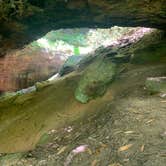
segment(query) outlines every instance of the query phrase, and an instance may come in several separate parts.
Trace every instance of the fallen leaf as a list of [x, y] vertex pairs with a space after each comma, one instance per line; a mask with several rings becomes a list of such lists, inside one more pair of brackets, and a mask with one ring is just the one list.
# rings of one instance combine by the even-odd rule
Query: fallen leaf
[[67, 147], [68, 146], [63, 146], [65, 147], [60, 148], [58, 152], [57, 151], [57, 155], [59, 155], [65, 151]]
[[145, 123], [148, 124], [154, 121], [154, 119], [150, 119], [150, 120]]
[[92, 155], [92, 152], [90, 148], [87, 148], [87, 151], [89, 155]]
[[129, 160], [129, 158], [125, 159], [123, 159], [124, 162], [128, 162]]
[[166, 100], [162, 101], [160, 102], [162, 103], [166, 103]]
[[103, 143], [101, 143], [101, 147], [103, 148], [107, 148], [109, 146]]
[[135, 132], [133, 131], [127, 131], [123, 133], [127, 134], [131, 134]]
[[128, 150], [129, 148], [133, 146], [133, 144], [130, 144], [123, 146], [118, 149], [119, 152]]
[[145, 145], [142, 145], [140, 149], [141, 152], [145, 151], [144, 150]]
[[117, 131], [113, 134], [115, 135], [123, 132], [124, 131]]

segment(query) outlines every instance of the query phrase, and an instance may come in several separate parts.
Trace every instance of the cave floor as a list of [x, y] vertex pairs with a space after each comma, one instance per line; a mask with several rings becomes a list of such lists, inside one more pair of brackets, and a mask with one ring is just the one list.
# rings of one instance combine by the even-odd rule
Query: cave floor
[[[52, 85], [40, 91], [36, 94], [27, 95], [24, 101], [19, 101], [19, 97], [15, 99], [13, 106], [0, 104], [1, 113], [0, 132], [0, 142], [1, 146], [0, 151], [7, 151], [1, 154], [0, 161], [0, 165], [5, 166], [11, 165], [22, 166], [82, 166], [165, 166], [166, 160], [166, 99], [161, 97], [157, 94], [152, 95], [148, 93], [144, 86], [147, 77], [166, 75], [166, 69], [165, 64], [158, 64], [136, 65], [127, 64], [122, 72], [110, 86], [106, 94], [102, 97], [92, 101], [87, 104], [81, 104], [75, 101], [72, 93], [79, 79], [79, 75], [72, 75], [61, 81], [56, 85]], [[18, 150], [18, 153], [10, 154], [6, 152], [13, 152]], [[57, 91], [56, 96], [53, 91], [58, 87]], [[64, 92], [62, 97], [60, 93], [63, 88]], [[41, 97], [36, 100], [36, 95]], [[58, 105], [57, 101], [62, 101]], [[34, 105], [33, 110], [31, 105]], [[35, 119], [36, 115], [39, 118]], [[6, 110], [9, 112], [5, 114]], [[36, 141], [38, 143], [35, 147]], [[27, 151], [21, 153], [20, 151]], [[57, 103], [56, 109], [54, 109]]]

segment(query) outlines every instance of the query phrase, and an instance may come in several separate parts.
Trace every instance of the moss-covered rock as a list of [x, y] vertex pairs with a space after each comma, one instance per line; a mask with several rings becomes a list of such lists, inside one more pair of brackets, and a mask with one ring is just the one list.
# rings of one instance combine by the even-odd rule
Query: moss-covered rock
[[84, 73], [80, 80], [77, 88], [75, 92], [75, 98], [82, 103], [86, 103], [90, 100], [103, 95], [106, 90], [107, 86], [113, 79], [116, 73], [116, 69], [117, 65], [108, 60], [103, 57], [97, 57], [86, 69], [84, 72]]
[[145, 85], [147, 89], [148, 90], [152, 93], [166, 93], [166, 77], [151, 77], [147, 78], [147, 79], [145, 83]]

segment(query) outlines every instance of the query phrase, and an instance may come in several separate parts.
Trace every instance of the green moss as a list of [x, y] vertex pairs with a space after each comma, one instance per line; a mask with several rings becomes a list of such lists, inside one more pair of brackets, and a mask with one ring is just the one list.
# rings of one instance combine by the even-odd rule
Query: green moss
[[111, 62], [108, 60], [98, 57], [100, 58], [96, 58], [96, 60], [89, 65], [85, 71], [81, 79], [75, 92], [75, 98], [82, 103], [86, 103], [90, 100], [95, 98], [99, 96], [101, 96], [105, 93], [107, 85], [112, 81], [116, 73], [116, 64]]

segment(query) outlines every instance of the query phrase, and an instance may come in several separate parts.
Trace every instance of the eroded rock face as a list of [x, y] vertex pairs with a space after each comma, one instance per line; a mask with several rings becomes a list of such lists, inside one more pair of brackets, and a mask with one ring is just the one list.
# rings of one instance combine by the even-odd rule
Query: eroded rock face
[[20, 47], [26, 43], [39, 38], [49, 31], [53, 29], [63, 28], [82, 27], [111, 27], [115, 25], [122, 26], [136, 26], [153, 27], [161, 29], [164, 29], [166, 25], [166, 9], [165, 0], [123, 0], [119, 1], [113, 0], [61, 0], [27, 0], [29, 1], [22, 0], [21, 3], [16, 3], [16, 1], [11, 1], [12, 5], [8, 2], [0, 1], [0, 42], [0, 56], [5, 55], [6, 51], [12, 48], [16, 48]]
[[2, 58], [0, 58], [0, 91], [3, 92], [10, 91], [14, 91], [32, 86], [35, 82], [40, 81], [46, 80], [47, 79], [58, 71], [61, 66], [64, 62], [65, 61], [61, 59], [59, 55], [55, 56], [52, 56], [45, 52], [39, 51], [30, 51], [25, 50], [23, 51], [19, 51], [6, 56]]

